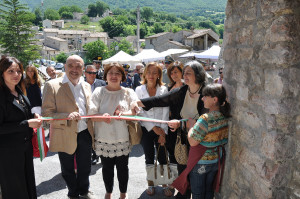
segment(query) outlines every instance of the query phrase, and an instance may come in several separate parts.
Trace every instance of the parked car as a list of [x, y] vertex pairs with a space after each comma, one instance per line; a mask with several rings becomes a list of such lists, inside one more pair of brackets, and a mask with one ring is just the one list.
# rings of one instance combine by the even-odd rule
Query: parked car
[[57, 63], [55, 66], [56, 71], [57, 70], [61, 70], [64, 71], [64, 64], [62, 63]]
[[49, 67], [50, 66], [56, 67], [54, 66], [56, 66], [56, 62], [54, 61], [50, 61]]
[[46, 60], [44, 59], [40, 59], [41, 64], [45, 66], [46, 66]]

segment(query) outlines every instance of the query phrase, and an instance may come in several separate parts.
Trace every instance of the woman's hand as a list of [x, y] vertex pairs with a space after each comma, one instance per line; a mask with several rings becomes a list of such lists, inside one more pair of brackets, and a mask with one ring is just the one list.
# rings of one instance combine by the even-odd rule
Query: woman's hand
[[154, 133], [160, 136], [165, 136], [165, 133], [163, 129], [157, 126], [155, 126], [151, 129], [155, 132]]
[[159, 136], [158, 143], [163, 146], [164, 146], [164, 145], [166, 142], [165, 136]]
[[171, 131], [174, 132], [178, 129], [177, 128], [181, 127], [180, 126], [180, 121], [178, 120], [172, 120], [168, 122], [168, 126], [169, 126]]
[[28, 122], [29, 127], [32, 128], [40, 128], [40, 127], [42, 124], [42, 120], [38, 119], [29, 119]]
[[71, 120], [81, 120], [80, 114], [77, 112], [73, 112], [69, 114], [68, 119]]
[[35, 113], [34, 116], [35, 119], [41, 118], [41, 116], [37, 113]]
[[138, 114], [140, 111], [139, 104], [140, 106], [140, 107], [144, 107], [141, 101], [133, 101], [132, 103], [131, 101], [130, 108], [132, 111], [132, 113], [134, 113]]
[[[109, 124], [111, 123], [111, 118], [102, 118], [102, 122], [103, 121]], [[106, 113], [105, 113], [101, 116], [110, 117], [110, 114]]]

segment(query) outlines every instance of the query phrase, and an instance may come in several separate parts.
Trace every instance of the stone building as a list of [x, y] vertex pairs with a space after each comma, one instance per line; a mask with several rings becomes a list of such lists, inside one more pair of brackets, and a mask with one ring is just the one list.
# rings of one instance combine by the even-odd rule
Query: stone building
[[68, 47], [68, 44], [67, 40], [56, 37], [49, 36], [45, 38], [44, 42], [44, 46], [46, 46], [51, 48], [56, 49], [60, 51], [67, 52], [69, 51]]
[[300, 198], [300, 52], [300, 1], [280, 0], [266, 0], [262, 1], [254, 0], [228, 0], [226, 11], [225, 31], [223, 44], [224, 48], [223, 56], [224, 62], [224, 84], [227, 90], [232, 107], [232, 114], [229, 143], [222, 189], [220, 195], [216, 198], [231, 199], [293, 199]]
[[210, 47], [215, 43], [218, 43], [219, 39], [219, 37], [215, 32], [210, 29], [202, 29], [200, 30], [189, 30], [191, 31], [183, 30], [175, 33], [171, 32], [165, 32], [156, 34], [145, 38], [145, 41], [146, 49], [154, 49], [157, 51], [161, 52], [167, 50], [171, 48], [175, 48], [193, 50], [197, 51], [206, 50]]
[[43, 27], [46, 28], [57, 28], [59, 29], [64, 28], [64, 20], [58, 20], [52, 21], [48, 19], [44, 20], [43, 21]]

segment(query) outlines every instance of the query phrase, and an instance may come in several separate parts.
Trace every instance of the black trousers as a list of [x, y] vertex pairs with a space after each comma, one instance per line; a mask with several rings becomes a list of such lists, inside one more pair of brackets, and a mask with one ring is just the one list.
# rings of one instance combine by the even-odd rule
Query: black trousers
[[102, 165], [103, 166], [102, 171], [103, 178], [105, 185], [106, 191], [107, 193], [111, 193], [113, 192], [114, 180], [114, 166], [116, 165], [117, 172], [117, 176], [119, 183], [119, 189], [121, 193], [126, 193], [127, 191], [128, 182], [129, 178], [129, 168], [128, 170], [129, 155], [124, 155], [122, 156], [115, 157], [111, 158], [102, 156], [100, 156]]
[[[159, 136], [152, 130], [148, 132], [146, 128], [144, 127], [142, 127], [143, 135], [142, 133], [141, 144], [142, 146], [144, 151], [145, 157], [145, 161], [146, 165], [149, 164], [154, 164], [155, 153], [155, 149], [154, 146], [158, 149], [159, 144], [158, 141]], [[158, 162], [161, 164], [166, 164], [166, 156], [164, 147], [160, 147], [160, 150], [158, 156]]]
[[175, 132], [170, 131], [170, 129], [168, 126], [168, 134], [166, 136], [166, 144], [167, 150], [169, 154], [170, 163], [177, 164], [177, 162], [174, 154], [176, 141], [177, 137], [177, 133]]
[[33, 152], [31, 140], [28, 140], [24, 145], [20, 146], [13, 147], [7, 148], [0, 148], [0, 183], [2, 194], [3, 199], [35, 199], [37, 198], [35, 181], [33, 159]]
[[[61, 166], [62, 175], [67, 185], [69, 191], [67, 196], [74, 197], [78, 197], [79, 195], [83, 195], [87, 193], [89, 189], [89, 177], [91, 170], [91, 157], [92, 139], [88, 130], [87, 129], [77, 134], [77, 147], [75, 153], [71, 155], [63, 152], [58, 153]], [[74, 157], [76, 154], [77, 174], [75, 173], [74, 168]]]

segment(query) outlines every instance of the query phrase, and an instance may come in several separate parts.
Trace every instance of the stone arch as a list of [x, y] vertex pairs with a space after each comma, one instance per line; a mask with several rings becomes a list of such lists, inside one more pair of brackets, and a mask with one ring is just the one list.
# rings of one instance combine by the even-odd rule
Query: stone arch
[[230, 132], [230, 137], [226, 167], [221, 193], [217, 198], [235, 199], [248, 198], [276, 198], [280, 199], [291, 198], [300, 198], [300, 83], [300, 0], [228, 0], [227, 6], [223, 46], [224, 72], [224, 84], [227, 90], [232, 107], [232, 117]]

